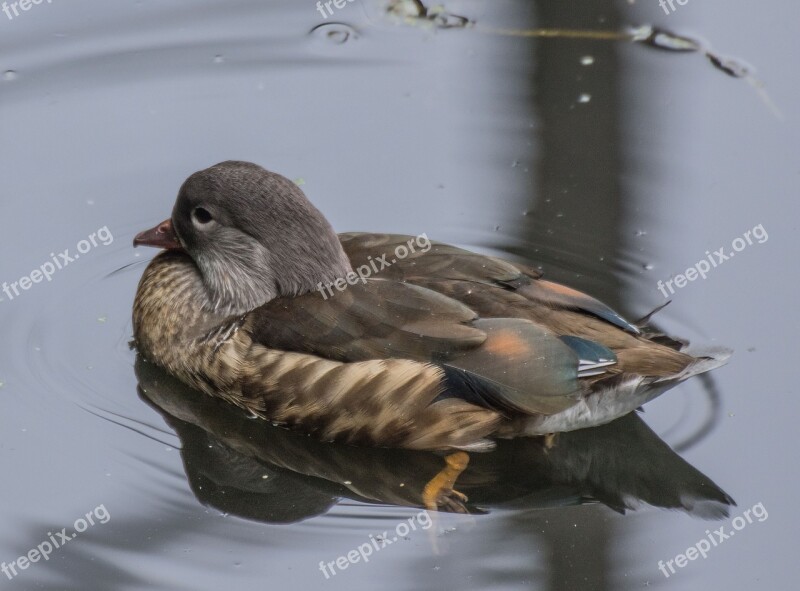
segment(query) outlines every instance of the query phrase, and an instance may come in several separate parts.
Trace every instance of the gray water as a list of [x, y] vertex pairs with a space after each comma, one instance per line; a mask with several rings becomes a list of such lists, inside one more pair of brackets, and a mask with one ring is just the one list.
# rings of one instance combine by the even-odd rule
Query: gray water
[[[0, 495], [0, 564], [16, 564], [16, 577], [0, 572], [0, 589], [482, 589], [795, 588], [793, 560], [798, 522], [793, 451], [799, 406], [794, 385], [797, 263], [798, 88], [793, 58], [800, 50], [797, 3], [691, 0], [668, 15], [655, 2], [447, 1], [448, 17], [391, 20], [382, 2], [349, 1], [325, 20], [311, 0], [116, 2], [54, 0], [0, 13], [0, 281], [10, 286], [0, 302]], [[660, 327], [699, 346], [726, 346], [736, 353], [710, 380], [692, 380], [647, 405], [645, 414], [599, 431], [567, 435], [548, 453], [536, 442], [520, 442], [474, 460], [474, 472], [462, 482], [475, 515], [421, 514], [413, 492], [438, 469], [438, 456], [322, 446], [240, 417], [189, 392], [140, 362], [130, 347], [130, 310], [138, 279], [154, 251], [132, 250], [132, 236], [167, 217], [179, 185], [191, 172], [225, 159], [251, 160], [296, 180], [339, 231], [391, 231], [427, 237], [541, 266], [549, 277], [591, 293], [636, 319], [666, 301], [659, 280], [673, 302], [655, 317]], [[701, 54], [659, 51], [638, 43], [509, 35], [507, 29], [618, 30], [645, 22], [703, 38], [718, 52], [755, 65], [757, 80], [728, 77]], [[664, 509], [670, 492], [686, 490], [681, 475], [695, 468], [737, 500], [727, 517]], [[679, 288], [674, 279], [721, 249], [736, 255]], [[712, 538], [716, 544], [666, 577], [658, 566]], [[372, 543], [372, 555], [326, 575], [319, 566]], [[87, 530], [48, 553], [61, 531]], [[659, 437], [676, 450], [653, 452]]]

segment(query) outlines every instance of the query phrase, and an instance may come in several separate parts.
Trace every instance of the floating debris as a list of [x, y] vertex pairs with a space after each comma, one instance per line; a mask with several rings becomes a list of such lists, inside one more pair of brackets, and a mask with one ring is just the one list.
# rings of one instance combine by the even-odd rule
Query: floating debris
[[677, 52], [694, 52], [701, 51], [703, 47], [703, 43], [695, 39], [673, 33], [664, 29], [646, 25], [629, 30], [631, 40], [661, 50]]
[[449, 13], [441, 4], [428, 9], [420, 0], [392, 0], [386, 10], [388, 15], [407, 24], [415, 26], [429, 26], [439, 29], [465, 28], [474, 23], [469, 18]]
[[751, 74], [750, 70], [746, 65], [735, 59], [720, 56], [710, 53], [706, 53], [707, 57], [714, 66], [729, 75], [735, 78], [748, 78]]
[[751, 76], [751, 69], [737, 59], [718, 55], [713, 51], [708, 43], [648, 25], [631, 30], [633, 41], [661, 50], [677, 52], [703, 52], [714, 67], [735, 78], [745, 78]]
[[593, 56], [587, 55], [580, 58], [580, 64], [584, 66], [588, 66], [593, 65], [595, 60]]
[[657, 49], [682, 53], [691, 52], [702, 53], [715, 68], [731, 77], [747, 80], [765, 104], [777, 118], [782, 119], [783, 115], [768, 95], [762, 82], [756, 78], [754, 69], [737, 59], [720, 55], [714, 51], [709, 43], [673, 33], [667, 30], [654, 27], [648, 25], [630, 30], [631, 40]]

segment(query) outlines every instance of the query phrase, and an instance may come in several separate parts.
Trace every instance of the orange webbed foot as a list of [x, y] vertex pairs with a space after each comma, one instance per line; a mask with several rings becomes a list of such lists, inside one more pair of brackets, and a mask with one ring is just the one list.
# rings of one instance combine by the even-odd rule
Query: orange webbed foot
[[446, 465], [436, 476], [427, 483], [423, 490], [422, 497], [426, 509], [433, 511], [443, 511], [459, 513], [468, 513], [466, 506], [467, 496], [454, 489], [456, 480], [467, 467], [469, 462], [469, 457], [466, 452], [460, 451], [448, 455], [445, 459]]

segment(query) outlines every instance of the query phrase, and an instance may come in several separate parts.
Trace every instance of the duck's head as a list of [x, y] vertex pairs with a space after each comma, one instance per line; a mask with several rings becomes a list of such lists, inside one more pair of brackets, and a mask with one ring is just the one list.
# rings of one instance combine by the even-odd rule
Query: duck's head
[[184, 183], [180, 190], [170, 219], [136, 236], [133, 246], [146, 245], [169, 249], [183, 249], [196, 263], [208, 295], [208, 303], [216, 310], [234, 314], [246, 312], [276, 297], [297, 295], [313, 290], [320, 282], [327, 284], [351, 271], [351, 265], [331, 225], [310, 202], [296, 184], [280, 175], [248, 162], [227, 161], [193, 174]]

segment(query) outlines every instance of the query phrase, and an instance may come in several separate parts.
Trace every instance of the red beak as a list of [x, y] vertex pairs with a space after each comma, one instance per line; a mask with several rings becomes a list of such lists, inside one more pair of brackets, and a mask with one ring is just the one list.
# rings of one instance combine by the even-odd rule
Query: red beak
[[140, 233], [134, 238], [133, 245], [135, 247], [140, 245], [149, 246], [166, 249], [178, 249], [182, 247], [173, 228], [171, 219], [167, 219], [151, 229]]

